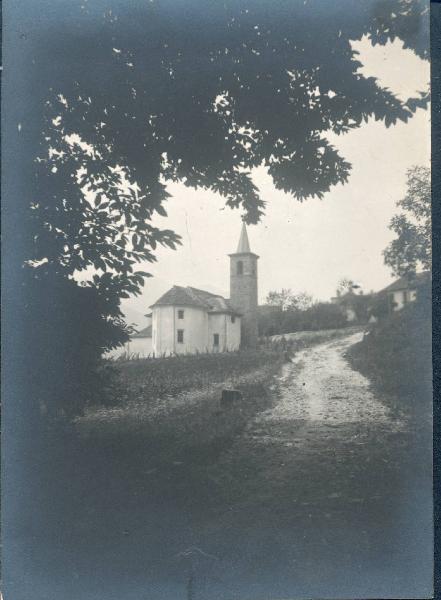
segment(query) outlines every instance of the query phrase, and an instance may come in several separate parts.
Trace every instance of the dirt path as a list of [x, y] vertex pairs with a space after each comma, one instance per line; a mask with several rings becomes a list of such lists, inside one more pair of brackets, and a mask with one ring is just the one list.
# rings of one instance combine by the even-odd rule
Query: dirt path
[[[295, 467], [298, 473], [303, 463], [308, 470], [321, 469], [326, 463], [332, 469], [337, 469], [342, 462], [349, 468], [348, 458], [354, 457], [347, 476], [350, 480], [358, 469], [356, 455], [373, 453], [372, 460], [379, 450], [383, 455], [382, 462], [387, 465], [393, 458], [385, 448], [385, 444], [392, 440], [394, 446], [401, 446], [407, 424], [396, 415], [392, 415], [383, 402], [372, 392], [369, 381], [359, 373], [353, 370], [345, 359], [345, 352], [353, 344], [360, 340], [362, 334], [357, 333], [348, 337], [316, 346], [298, 353], [293, 361], [284, 366], [276, 384], [271, 387], [276, 399], [273, 408], [261, 413], [249, 425], [244, 433], [222, 459], [233, 469], [235, 464], [240, 471], [245, 460], [256, 463], [257, 473], [264, 481], [253, 480], [253, 484], [265, 487], [267, 478], [273, 484], [279, 470], [282, 481], [291, 467]], [[336, 478], [335, 486], [341, 486], [343, 482]], [[381, 442], [376, 451], [376, 442]], [[245, 492], [243, 481], [239, 481]]]
[[[359, 428], [361, 434], [371, 430], [372, 426], [395, 432], [401, 429], [403, 424], [390, 416], [389, 412], [371, 390], [369, 381], [359, 373], [353, 370], [344, 358], [345, 351], [353, 344], [361, 340], [363, 334], [357, 333], [349, 337], [317, 346], [298, 353], [292, 363], [285, 365], [279, 380], [279, 390], [280, 398], [274, 408], [261, 415], [250, 429], [250, 434], [258, 438], [260, 429], [265, 440], [265, 429], [269, 429], [268, 436], [277, 438], [277, 430], [300, 424], [305, 425], [289, 433], [288, 444], [307, 446], [311, 443], [319, 443], [322, 436], [328, 438], [341, 438], [341, 429], [350, 427], [354, 432]], [[314, 428], [316, 435], [312, 439], [306, 435], [307, 428]], [[351, 441], [356, 442], [357, 437]]]
[[[372, 390], [368, 380], [350, 367], [345, 358], [345, 351], [360, 339], [361, 334], [354, 334], [346, 338], [316, 346], [298, 353], [292, 363], [285, 365], [273, 390], [277, 400], [273, 408], [259, 414], [213, 468], [213, 474], [228, 509], [220, 511], [212, 521], [210, 550], [214, 553], [219, 550], [212, 542], [218, 536], [223, 548], [236, 548], [234, 567], [245, 580], [250, 571], [258, 572], [263, 591], [288, 598], [294, 589], [297, 595], [311, 597], [399, 597], [410, 593], [416, 595], [430, 578], [430, 452], [413, 447], [406, 420], [390, 413], [386, 406]], [[233, 562], [227, 558], [224, 573], [233, 567]], [[237, 587], [231, 587], [231, 597], [237, 597]], [[224, 590], [218, 597], [228, 597]]]
[[[359, 340], [360, 333], [302, 350], [282, 369], [263, 405], [272, 407], [251, 418], [244, 430], [234, 438], [219, 439], [215, 450], [197, 439], [193, 453], [175, 449], [176, 456], [168, 456], [172, 444], [164, 433], [163, 456], [152, 446], [134, 446], [140, 451], [134, 454], [130, 435], [112, 436], [104, 443], [94, 437], [83, 447], [75, 437], [66, 452], [71, 461], [68, 469], [64, 457], [57, 481], [57, 502], [53, 491], [49, 493], [47, 523], [41, 528], [40, 539], [28, 531], [24, 547], [30, 567], [38, 573], [24, 579], [21, 572], [16, 575], [26, 589], [21, 598], [30, 599], [139, 600], [259, 600], [311, 598], [418, 598], [430, 596], [431, 520], [431, 441], [416, 439], [406, 419], [390, 413], [382, 399], [372, 391], [368, 380], [352, 369], [344, 357], [349, 346]], [[34, 580], [42, 576], [48, 593], [34, 596]]]

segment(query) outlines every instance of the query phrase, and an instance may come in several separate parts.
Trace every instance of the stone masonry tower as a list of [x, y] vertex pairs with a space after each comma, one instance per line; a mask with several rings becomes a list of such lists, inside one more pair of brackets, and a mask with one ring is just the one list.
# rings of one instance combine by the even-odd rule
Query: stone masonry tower
[[258, 288], [257, 261], [259, 256], [251, 252], [245, 222], [243, 224], [238, 247], [236, 252], [230, 255], [230, 300], [232, 304], [242, 315], [241, 347], [256, 347], [258, 339], [257, 308], [258, 304]]

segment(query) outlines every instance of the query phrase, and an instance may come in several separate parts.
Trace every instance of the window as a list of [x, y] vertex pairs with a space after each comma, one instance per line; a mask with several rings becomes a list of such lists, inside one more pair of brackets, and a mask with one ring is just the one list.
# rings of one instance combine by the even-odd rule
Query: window
[[220, 334], [216, 333], [213, 335], [214, 341], [214, 343], [213, 341], [215, 347], [218, 347], [219, 345], [219, 335]]
[[184, 330], [180, 329], [178, 329], [177, 332], [177, 342], [180, 343], [184, 343]]
[[236, 318], [234, 317], [236, 316], [231, 316], [231, 323], [235, 323]]
[[394, 294], [393, 292], [388, 294], [388, 307], [389, 311], [393, 311], [396, 310], [397, 302], [396, 304]]
[[239, 260], [237, 264], [237, 273], [238, 275], [242, 275], [243, 273], [243, 261]]
[[184, 319], [184, 310], [178, 310], [178, 319]]

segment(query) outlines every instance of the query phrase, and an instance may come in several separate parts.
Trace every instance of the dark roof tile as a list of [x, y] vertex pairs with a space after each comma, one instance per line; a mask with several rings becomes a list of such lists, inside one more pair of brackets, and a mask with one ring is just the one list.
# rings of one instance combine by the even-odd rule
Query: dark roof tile
[[134, 338], [139, 338], [152, 337], [152, 325], [150, 325], [146, 327], [138, 332], [137, 332], [130, 337]]
[[410, 289], [416, 286], [421, 285], [430, 281], [430, 271], [425, 271], [409, 277], [402, 277], [397, 280], [382, 290], [382, 292], [391, 292]]
[[154, 303], [151, 307], [160, 306], [192, 306], [204, 309], [208, 312], [213, 313], [225, 313], [240, 316], [240, 314], [232, 305], [229, 300], [219, 295], [203, 290], [191, 287], [174, 286], [169, 290]]
[[201, 308], [208, 308], [208, 305], [191, 292], [191, 288], [187, 288], [180, 286], [173, 286], [154, 303], [151, 307], [166, 305], [197, 306]]

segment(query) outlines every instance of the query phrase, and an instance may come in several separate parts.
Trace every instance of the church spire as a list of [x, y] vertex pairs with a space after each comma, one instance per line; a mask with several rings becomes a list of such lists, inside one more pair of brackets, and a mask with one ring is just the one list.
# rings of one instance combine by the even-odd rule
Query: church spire
[[251, 252], [247, 233], [245, 222], [243, 222], [240, 238], [238, 246], [236, 253], [249, 253]]
[[239, 243], [235, 254], [230, 254], [230, 299], [231, 303], [241, 315], [241, 345], [244, 347], [256, 347], [258, 340], [257, 312], [258, 298], [258, 286], [257, 263], [259, 257], [251, 251], [246, 226], [243, 222]]

